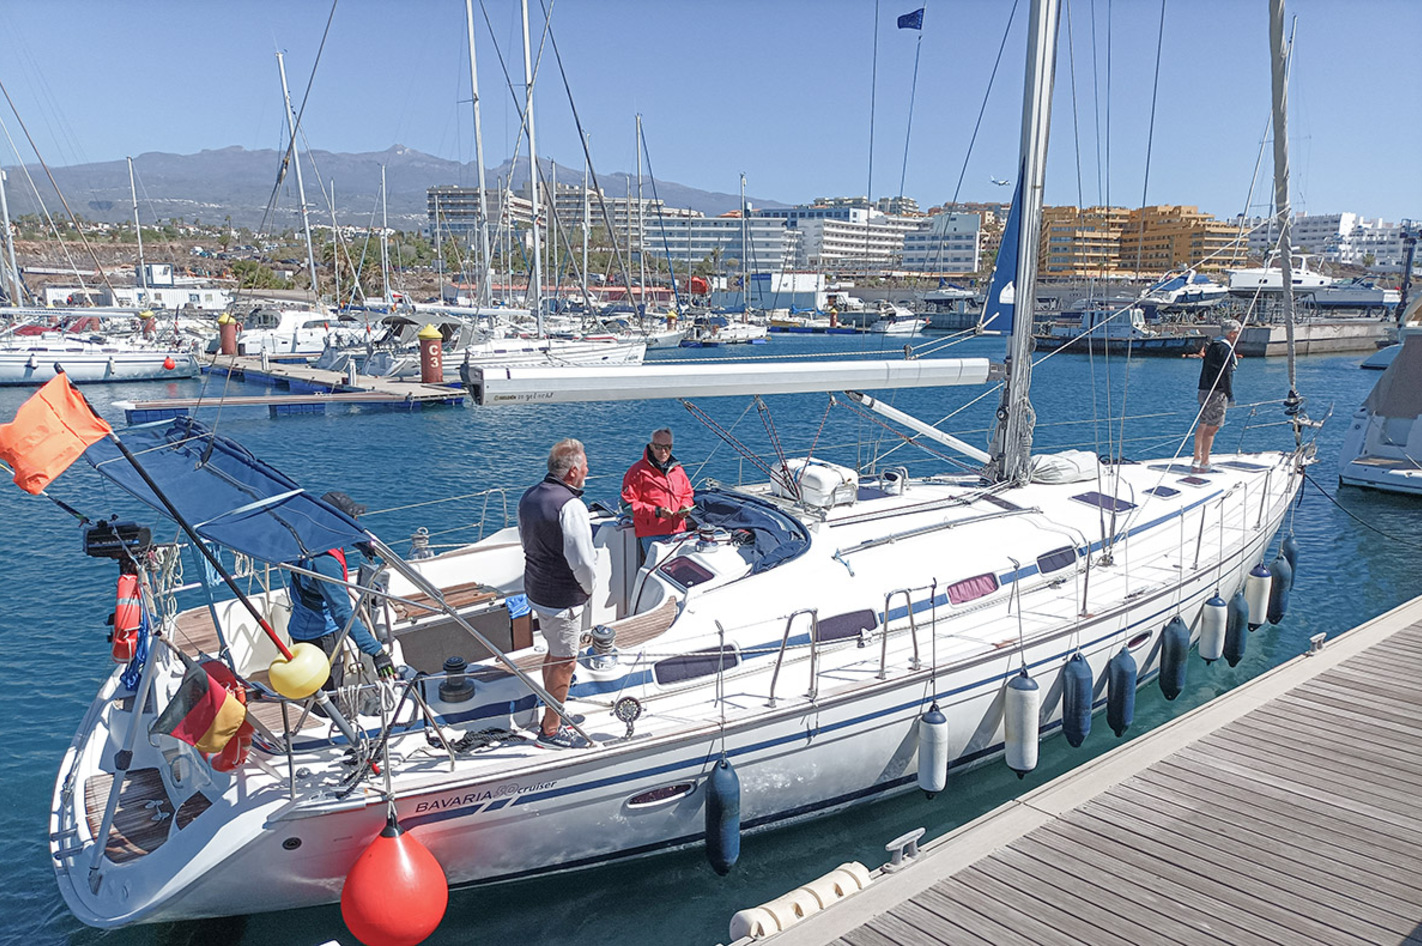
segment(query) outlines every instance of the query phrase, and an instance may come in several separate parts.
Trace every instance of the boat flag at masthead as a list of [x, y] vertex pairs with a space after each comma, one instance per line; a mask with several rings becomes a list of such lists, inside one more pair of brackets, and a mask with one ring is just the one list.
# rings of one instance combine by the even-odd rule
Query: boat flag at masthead
[[54, 479], [68, 468], [90, 445], [113, 433], [110, 425], [94, 413], [80, 392], [73, 387], [61, 370], [21, 406], [11, 423], [0, 425], [0, 458], [14, 471], [14, 482], [27, 492], [37, 495]]
[[906, 29], [921, 30], [922, 26], [925, 9], [922, 7], [907, 14], [902, 15], [897, 18], [897, 27], [900, 29]]

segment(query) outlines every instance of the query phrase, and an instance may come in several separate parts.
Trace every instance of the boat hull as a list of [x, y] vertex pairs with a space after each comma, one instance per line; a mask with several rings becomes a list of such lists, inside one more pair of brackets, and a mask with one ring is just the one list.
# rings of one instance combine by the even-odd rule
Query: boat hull
[[[622, 727], [605, 712], [590, 716], [584, 726], [601, 742], [597, 751], [547, 751], [512, 743], [513, 761], [495, 771], [448, 771], [438, 760], [395, 781], [395, 806], [402, 824], [436, 856], [452, 884], [485, 884], [597, 865], [703, 843], [706, 774], [724, 752], [740, 777], [742, 825], [749, 832], [830, 814], [867, 800], [915, 788], [918, 717], [936, 701], [949, 721], [950, 790], [963, 773], [1003, 754], [1003, 685], [1024, 666], [1048, 694], [1056, 692], [1066, 659], [1080, 651], [1100, 683], [1109, 659], [1124, 647], [1134, 653], [1143, 686], [1158, 673], [1163, 628], [1178, 615], [1197, 635], [1203, 603], [1215, 593], [1231, 594], [1264, 557], [1301, 479], [1284, 459], [1251, 466], [1264, 489], [1242, 505], [1239, 492], [1215, 489], [1140, 527], [1161, 536], [1196, 532], [1174, 521], [1179, 517], [1219, 520], [1223, 503], [1247, 530], [1218, 557], [1200, 556], [1196, 541], [1215, 541], [1213, 531], [1172, 552], [1171, 577], [1132, 585], [1132, 594], [1098, 608], [1085, 620], [1068, 617], [1006, 641], [930, 667], [931, 657], [956, 637], [950, 625], [934, 645], [925, 634], [936, 611], [917, 601], [902, 614], [886, 607], [883, 656], [853, 639], [840, 640], [832, 673], [815, 676], [813, 648], [769, 672], [776, 647], [744, 648], [746, 675], [726, 678], [724, 699], [739, 712], [721, 728], [707, 703], [698, 723], [623, 739]], [[65, 808], [65, 789], [96, 773], [124, 728], [111, 685], [81, 729], [56, 788], [52, 846], [60, 886], [71, 909], [88, 925], [109, 926], [309, 906], [336, 900], [349, 867], [385, 824], [385, 804], [376, 779], [344, 801], [319, 792], [296, 803], [287, 798], [282, 759], [269, 757], [276, 776], [250, 764], [229, 776], [213, 775], [212, 807], [169, 836], [164, 849], [116, 869], [95, 894], [87, 881], [87, 845], [65, 855], [85, 816]], [[1044, 737], [1061, 727], [1060, 697], [1045, 701], [1041, 720]], [[862, 574], [884, 567], [879, 553], [866, 551], [853, 560]], [[402, 741], [391, 748], [409, 763], [412, 747]], [[512, 722], [532, 722], [532, 706], [516, 714]], [[1110, 582], [1110, 568], [1092, 582]]]
[[50, 349], [22, 349], [13, 351], [0, 351], [0, 385], [31, 385], [44, 383], [56, 376], [55, 365], [59, 365], [73, 383], [87, 383], [185, 379], [197, 376], [200, 370], [197, 356], [192, 352], [140, 351], [66, 351]]

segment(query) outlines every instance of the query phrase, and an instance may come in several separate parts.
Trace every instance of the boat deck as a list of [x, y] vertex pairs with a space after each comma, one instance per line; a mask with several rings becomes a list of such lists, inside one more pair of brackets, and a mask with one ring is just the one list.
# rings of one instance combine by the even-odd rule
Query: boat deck
[[1422, 598], [1418, 598], [1238, 688], [931, 843], [904, 870], [877, 873], [869, 887], [769, 938], [777, 946], [904, 946], [934, 943], [1133, 944], [1422, 943], [1422, 794], [1416, 790], [1422, 767], [1415, 750], [1422, 738]]

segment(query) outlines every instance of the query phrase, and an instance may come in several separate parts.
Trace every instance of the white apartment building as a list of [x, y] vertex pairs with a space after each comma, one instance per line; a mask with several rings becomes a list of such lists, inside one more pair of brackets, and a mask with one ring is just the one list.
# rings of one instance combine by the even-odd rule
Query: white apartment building
[[[1293, 247], [1302, 252], [1316, 255], [1328, 262], [1367, 267], [1381, 271], [1400, 271], [1405, 257], [1404, 225], [1366, 218], [1350, 212], [1319, 215], [1296, 214], [1291, 223], [1290, 237]], [[1269, 218], [1255, 217], [1244, 220], [1245, 225], [1254, 229], [1249, 236], [1250, 253], [1261, 256], [1268, 250], [1273, 249], [1277, 241], [1277, 229]]]
[[1333, 251], [1325, 254], [1326, 259], [1356, 266], [1366, 266], [1370, 269], [1385, 272], [1400, 272], [1404, 267], [1407, 244], [1406, 236], [1414, 240], [1418, 235], [1418, 228], [1376, 220], [1363, 220], [1338, 245]]
[[980, 246], [981, 216], [976, 213], [943, 212], [919, 223], [916, 229], [905, 234], [899, 268], [916, 272], [958, 274], [976, 272], [980, 263]]
[[787, 227], [785, 221], [752, 216], [744, 220], [745, 244], [742, 240], [742, 220], [738, 217], [688, 217], [677, 219], [648, 220], [645, 224], [648, 253], [661, 257], [669, 256], [677, 266], [711, 260], [722, 266], [742, 271], [759, 272], [794, 268], [799, 255], [801, 234], [798, 230]]

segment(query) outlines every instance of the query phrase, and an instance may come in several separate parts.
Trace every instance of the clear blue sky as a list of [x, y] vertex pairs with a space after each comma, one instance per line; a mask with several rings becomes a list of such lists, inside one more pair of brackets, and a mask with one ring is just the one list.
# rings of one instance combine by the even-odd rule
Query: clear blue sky
[[[552, 25], [600, 173], [634, 168], [634, 114], [640, 112], [657, 177], [711, 190], [736, 191], [743, 170], [751, 195], [787, 202], [867, 192], [875, 2], [869, 0], [556, 0]], [[323, 0], [243, 0], [237, 3], [166, 0], [45, 0], [0, 6], [0, 76], [48, 162], [64, 165], [159, 151], [185, 153], [230, 146], [277, 148], [284, 128], [274, 51], [284, 49], [295, 99], [306, 86], [330, 8]], [[1069, 8], [1073, 57], [1063, 17], [1047, 202], [1103, 203], [1184, 203], [1224, 217], [1245, 209], [1270, 108], [1266, 0], [1177, 0], [1167, 5], [1148, 188], [1144, 180], [1160, 4], [1154, 0], [1073, 0]], [[1299, 19], [1289, 118], [1296, 208], [1315, 213], [1350, 211], [1387, 219], [1422, 218], [1422, 129], [1415, 91], [1422, 87], [1422, 0], [1289, 0], [1288, 15]], [[397, 143], [442, 157], [473, 159], [463, 2], [341, 0], [303, 120], [312, 147], [345, 152], [379, 151]], [[1012, 177], [1018, 137], [1027, 0], [1021, 0], [973, 153], [966, 150], [1012, 5], [1010, 0], [928, 0], [904, 192], [925, 207], [951, 199], [967, 159], [960, 200], [1006, 199], [988, 179]], [[898, 193], [917, 33], [894, 27], [920, 0], [880, 0], [873, 196]], [[475, 4], [487, 163], [495, 165], [510, 154], [518, 120], [494, 53], [496, 44], [521, 79], [518, 3], [486, 0], [493, 34]], [[574, 168], [582, 163], [565, 91], [549, 52], [535, 99], [539, 153]], [[1253, 199], [1255, 213], [1267, 206], [1271, 162], [1266, 151]], [[2, 118], [17, 142], [21, 133], [7, 107]], [[8, 145], [0, 141], [0, 162], [15, 163]]]

